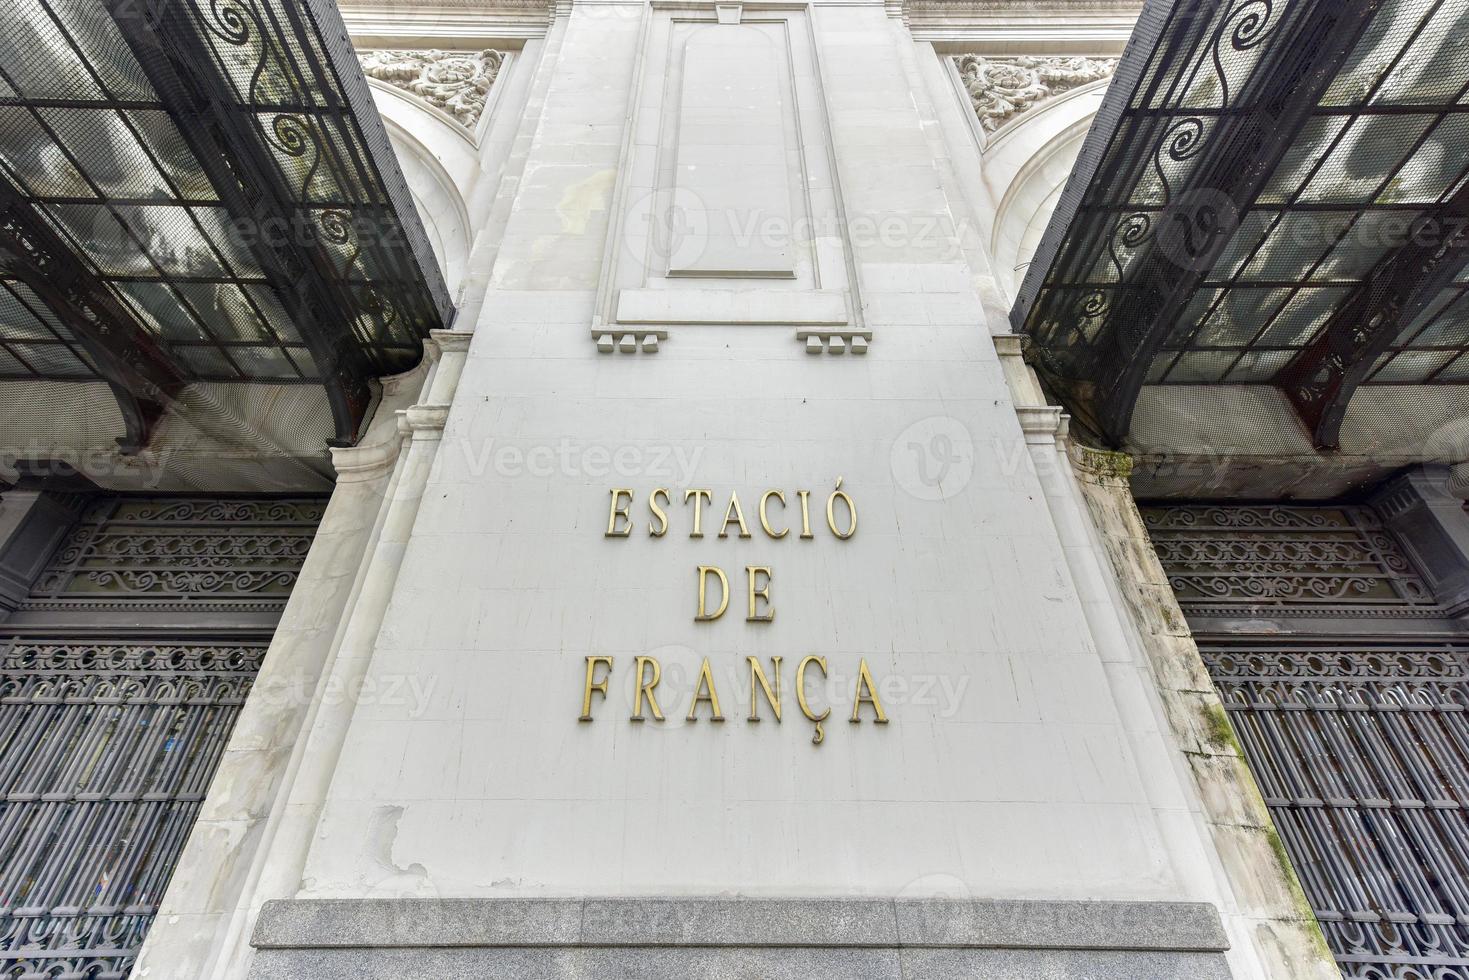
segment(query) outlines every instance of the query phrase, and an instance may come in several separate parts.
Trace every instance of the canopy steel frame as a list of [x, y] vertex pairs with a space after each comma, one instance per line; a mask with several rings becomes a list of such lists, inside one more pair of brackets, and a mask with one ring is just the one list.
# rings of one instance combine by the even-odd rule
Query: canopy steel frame
[[1416, 233], [1344, 304], [1338, 308], [1310, 346], [1302, 350], [1281, 373], [1281, 385], [1312, 433], [1315, 445], [1322, 450], [1340, 447], [1341, 427], [1352, 398], [1377, 361], [1408, 324], [1427, 309], [1440, 290], [1448, 288], [1469, 265], [1469, 183], [1464, 184], [1447, 204], [1420, 222], [1420, 229], [1433, 229], [1432, 234]]
[[[1469, 167], [1456, 149], [1469, 134], [1464, 67], [1451, 26], [1458, 8], [1442, 0], [1403, 5], [1374, 0], [1345, 4], [1321, 0], [1149, 0], [1011, 311], [1012, 328], [1028, 336], [1027, 354], [1052, 392], [1108, 445], [1125, 445], [1139, 396], [1146, 385], [1272, 385], [1280, 389], [1319, 449], [1335, 449], [1352, 395], [1363, 385], [1469, 384], [1469, 311], [1445, 299], [1466, 286]], [[1441, 231], [1434, 240], [1385, 234], [1393, 221]], [[1302, 226], [1315, 227], [1321, 241], [1295, 241]]]
[[112, 390], [125, 427], [125, 435], [117, 439], [124, 454], [135, 454], [146, 445], [153, 426], [185, 385], [163, 345], [135, 319], [83, 265], [57, 234], [34, 212], [18, 189], [0, 174], [0, 262], [5, 272], [32, 289], [64, 324]]

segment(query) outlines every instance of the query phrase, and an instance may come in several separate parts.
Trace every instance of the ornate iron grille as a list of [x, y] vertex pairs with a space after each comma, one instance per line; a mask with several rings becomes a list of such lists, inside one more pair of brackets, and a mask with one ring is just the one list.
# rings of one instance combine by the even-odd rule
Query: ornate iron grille
[[[236, 630], [230, 643], [210, 638], [241, 609], [281, 611], [299, 572], [325, 504], [314, 500], [142, 500], [110, 498], [89, 506], [37, 581], [24, 610], [47, 610], [48, 627], [12, 627], [24, 634], [0, 641], [0, 977], [125, 978], [145, 937], [267, 648], [272, 628]], [[168, 629], [143, 638], [97, 639], [97, 606], [140, 612], [139, 622], [160, 609], [173, 610]], [[69, 634], [64, 625], [69, 616], [78, 629]]]
[[[1365, 638], [1362, 617], [1402, 617], [1402, 629], [1443, 628], [1444, 611], [1392, 535], [1367, 506], [1174, 505], [1142, 508], [1152, 541], [1179, 601], [1194, 627], [1202, 654], [1299, 878], [1345, 977], [1358, 980], [1469, 980], [1469, 732], [1464, 713], [1469, 703], [1469, 634], [1431, 643]], [[1259, 620], [1290, 616], [1294, 640], [1266, 634]]]
[[1376, 980], [1464, 980], [1469, 977], [1469, 774], [1469, 730], [1462, 715], [1469, 703], [1469, 674], [1463, 645], [1399, 645], [1384, 648], [1216, 646], [1203, 649], [1207, 664], [1303, 886], [1346, 977]]
[[1439, 612], [1434, 597], [1369, 507], [1218, 506], [1189, 505], [1143, 509], [1145, 523], [1180, 604], [1189, 612], [1267, 610], [1272, 614], [1420, 615]]
[[169, 609], [230, 608], [280, 612], [289, 596], [326, 504], [319, 500], [196, 500], [107, 498], [89, 507], [37, 582], [23, 610], [100, 608]]

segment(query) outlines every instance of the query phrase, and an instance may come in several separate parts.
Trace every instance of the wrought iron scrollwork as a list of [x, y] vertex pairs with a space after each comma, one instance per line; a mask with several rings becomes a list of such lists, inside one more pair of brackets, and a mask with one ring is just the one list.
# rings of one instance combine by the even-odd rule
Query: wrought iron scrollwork
[[[1142, 508], [1162, 565], [1196, 633], [1201, 654], [1293, 866], [1344, 976], [1352, 980], [1469, 980], [1469, 785], [1469, 634], [1432, 643], [1371, 639], [1342, 619], [1353, 616], [1445, 617], [1443, 610], [1374, 510], [1355, 506], [1181, 504]], [[1292, 614], [1291, 635], [1288, 639], [1260, 621]]]
[[1280, 611], [1342, 611], [1350, 614], [1419, 615], [1437, 613], [1435, 597], [1367, 507], [1199, 506], [1144, 508], [1145, 523], [1179, 602], [1189, 612], [1249, 606]]
[[322, 514], [322, 504], [316, 500], [123, 502], [109, 500], [92, 507], [68, 536], [34, 586], [24, 609], [86, 608], [102, 604], [112, 608], [124, 602], [141, 608], [167, 606], [235, 606], [243, 603], [254, 609], [280, 609], [294, 584]]

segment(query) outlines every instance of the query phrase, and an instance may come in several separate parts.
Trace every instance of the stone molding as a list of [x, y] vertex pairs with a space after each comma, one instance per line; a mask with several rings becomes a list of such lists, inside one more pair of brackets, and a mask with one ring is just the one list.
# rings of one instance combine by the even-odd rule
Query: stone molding
[[1014, 118], [1049, 100], [1078, 87], [1110, 78], [1119, 62], [1114, 58], [1061, 57], [990, 57], [978, 54], [953, 55], [953, 60], [981, 126], [987, 134], [995, 133]]
[[1069, 428], [1069, 418], [1059, 406], [1016, 406], [1015, 410], [1024, 434], [1053, 440], [1063, 438], [1067, 435]]
[[477, 51], [465, 51], [385, 49], [359, 51], [358, 56], [366, 76], [416, 96], [435, 108], [446, 112], [471, 133], [475, 130], [487, 104], [488, 95], [506, 59], [506, 52], [488, 48]]
[[262, 909], [251, 942], [259, 950], [457, 947], [642, 947], [646, 946], [1044, 949], [1220, 953], [1229, 948], [1217, 909], [1205, 903], [1160, 902], [912, 899], [702, 899], [698, 898], [516, 899], [319, 899], [270, 901]]
[[796, 339], [804, 343], [807, 354], [822, 354], [841, 355], [849, 352], [855, 355], [866, 354], [873, 336], [871, 330], [829, 329], [797, 330]]

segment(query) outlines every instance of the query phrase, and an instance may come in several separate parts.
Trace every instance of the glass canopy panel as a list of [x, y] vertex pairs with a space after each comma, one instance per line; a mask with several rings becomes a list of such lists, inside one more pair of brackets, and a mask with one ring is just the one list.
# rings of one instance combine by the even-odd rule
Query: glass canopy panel
[[24, 378], [47, 378], [51, 379], [96, 378], [96, 374], [86, 361], [70, 347], [71, 335], [53, 321], [35, 295], [26, 287], [16, 281], [0, 280], [0, 343], [9, 353], [11, 359], [0, 374], [7, 379]]
[[1250, 350], [1244, 353], [1224, 377], [1221, 383], [1232, 384], [1259, 384], [1268, 383], [1280, 369], [1285, 366], [1293, 355], [1291, 351]]
[[1243, 348], [1249, 344], [1259, 329], [1289, 298], [1291, 290], [1283, 288], [1240, 288], [1225, 291], [1221, 300], [1213, 308], [1192, 338], [1193, 346], [1211, 347]]
[[1432, 379], [1437, 383], [1469, 383], [1469, 356], [1461, 354]]
[[1406, 49], [1424, 28], [1431, 13], [1431, 5], [1418, 0], [1388, 0], [1374, 18], [1361, 39], [1354, 47], [1345, 66], [1333, 81], [1321, 101], [1324, 106], [1346, 106], [1359, 104], [1375, 95], [1383, 83], [1397, 67]]
[[[1079, 421], [1120, 446], [1143, 384], [1273, 384], [1292, 399], [1324, 377], [1334, 387], [1328, 399], [1348, 399], [1359, 383], [1464, 383], [1466, 373], [1457, 353], [1469, 349], [1457, 298], [1447, 314], [1435, 297], [1448, 284], [1469, 285], [1464, 249], [1435, 259], [1432, 239], [1469, 212], [1469, 0], [1388, 0], [1380, 5], [1318, 0], [1266, 5], [1210, 0], [1188, 5], [1149, 0], [1017, 298], [1011, 324], [1040, 347], [1031, 363]], [[1206, 252], [1188, 251], [1158, 229], [1182, 227], [1205, 242]]]
[[1408, 47], [1399, 63], [1382, 81], [1371, 101], [1376, 104], [1436, 105], [1456, 98], [1469, 71], [1469, 46], [1463, 42], [1469, 34], [1469, 0], [1445, 0], [1432, 15], [1428, 23]]
[[1291, 298], [1274, 317], [1260, 325], [1260, 333], [1256, 342], [1259, 346], [1275, 348], [1300, 348], [1311, 342], [1330, 316], [1350, 292], [1348, 288], [1338, 287], [1296, 288]]
[[[86, 289], [65, 299], [129, 321], [116, 335], [153, 342], [184, 380], [348, 384], [365, 393], [367, 378], [404, 371], [417, 361], [427, 331], [449, 324], [453, 309], [335, 8], [315, 0], [257, 0], [247, 5], [191, 0], [141, 0], [113, 6], [98, 0], [12, 0], [0, 41], [0, 178], [0, 199], [64, 251]], [[85, 330], [75, 306], [56, 311], [22, 283], [44, 284], [47, 276], [33, 268], [5, 280], [0, 295], [0, 376], [96, 376], [65, 324]]]
[[1449, 347], [1458, 349], [1469, 347], [1469, 301], [1461, 294], [1458, 300], [1430, 322], [1405, 345], [1411, 348], [1434, 348]]
[[1360, 116], [1352, 120], [1311, 179], [1301, 190], [1298, 200], [1302, 202], [1320, 202], [1364, 204], [1376, 198], [1387, 178], [1414, 149], [1436, 120], [1434, 116], [1385, 116]]

